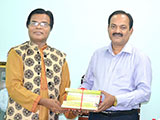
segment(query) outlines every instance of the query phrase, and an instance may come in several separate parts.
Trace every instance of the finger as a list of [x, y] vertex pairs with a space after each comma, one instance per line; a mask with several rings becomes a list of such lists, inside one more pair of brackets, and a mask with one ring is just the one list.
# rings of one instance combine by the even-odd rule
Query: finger
[[99, 109], [95, 112], [99, 112], [102, 111], [106, 109], [106, 105], [103, 103], [97, 108]]
[[65, 113], [67, 111], [63, 110], [59, 110], [59, 113]]
[[94, 112], [100, 112], [106, 109], [103, 107], [99, 109]]
[[80, 113], [76, 111], [73, 111], [74, 116], [75, 115], [79, 115]]
[[58, 115], [59, 113], [59, 111], [56, 111], [55, 114]]
[[84, 114], [88, 114], [90, 112], [88, 110], [84, 110], [83, 112]]
[[103, 108], [104, 104], [105, 106], [104, 102], [103, 102], [99, 105], [98, 110]]
[[83, 111], [82, 110], [78, 110], [79, 113]]
[[56, 110], [53, 108], [50, 110], [55, 113], [56, 113]]
[[61, 105], [61, 103], [57, 100], [55, 100], [55, 103], [59, 105], [60, 107]]
[[87, 114], [90, 112], [87, 110], [84, 112]]
[[56, 110], [63, 110], [59, 105], [55, 104], [53, 108]]
[[101, 93], [105, 95], [106, 97], [108, 95], [107, 92], [106, 92], [102, 90]]
[[58, 110], [58, 109], [62, 109], [57, 103], [56, 105], [55, 103], [54, 108]]

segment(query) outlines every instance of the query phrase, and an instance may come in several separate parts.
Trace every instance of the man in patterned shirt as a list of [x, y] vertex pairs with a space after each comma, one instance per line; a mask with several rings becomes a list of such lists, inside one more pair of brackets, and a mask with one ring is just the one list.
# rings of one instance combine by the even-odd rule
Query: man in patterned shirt
[[[7, 111], [6, 115], [6, 119], [17, 120], [55, 120], [59, 117], [57, 113], [61, 113], [65, 111], [61, 108], [61, 104], [64, 98], [65, 94], [65, 88], [70, 87], [70, 80], [68, 66], [66, 60], [66, 54], [58, 50], [47, 45], [46, 41], [52, 29], [54, 23], [54, 19], [52, 13], [43, 9], [34, 9], [29, 15], [26, 24], [30, 40], [22, 44], [12, 48], [9, 52], [7, 61], [6, 70], [6, 85], [9, 95], [9, 99]], [[66, 117], [70, 118], [74, 118], [76, 116], [69, 114], [71, 113], [66, 113]]]

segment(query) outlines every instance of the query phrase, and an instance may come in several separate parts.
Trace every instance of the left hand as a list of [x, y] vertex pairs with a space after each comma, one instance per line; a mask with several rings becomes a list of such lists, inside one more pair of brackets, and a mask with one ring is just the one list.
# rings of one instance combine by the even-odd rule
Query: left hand
[[96, 112], [100, 112], [109, 108], [112, 106], [113, 106], [113, 105], [115, 101], [115, 96], [112, 95], [104, 91], [101, 91], [102, 94], [104, 94], [105, 98], [103, 102], [99, 105], [98, 110], [94, 111]]
[[61, 109], [61, 105], [59, 101], [55, 99], [41, 98], [38, 104], [43, 106], [47, 108], [53, 112], [56, 113], [64, 113], [66, 110], [62, 108]]
[[71, 108], [70, 112], [71, 110], [74, 115], [79, 115], [88, 114], [90, 112], [88, 110], [84, 110], [76, 109], [72, 110]]

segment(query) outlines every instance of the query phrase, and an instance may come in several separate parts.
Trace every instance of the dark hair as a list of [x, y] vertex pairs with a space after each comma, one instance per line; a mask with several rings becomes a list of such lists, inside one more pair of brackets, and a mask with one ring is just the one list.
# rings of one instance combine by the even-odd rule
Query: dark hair
[[110, 25], [110, 21], [112, 17], [113, 16], [119, 14], [123, 14], [127, 16], [128, 16], [129, 20], [129, 28], [131, 29], [133, 26], [133, 20], [132, 16], [128, 13], [124, 12], [126, 11], [120, 10], [116, 10], [118, 11], [115, 11], [109, 16], [108, 21], [108, 27]]
[[26, 23], [27, 29], [29, 24], [30, 24], [30, 20], [32, 16], [32, 15], [37, 14], [45, 14], [49, 16], [50, 20], [50, 26], [51, 30], [52, 30], [54, 22], [54, 18], [52, 12], [50, 11], [45, 11], [44, 9], [40, 8], [33, 10], [29, 15]]

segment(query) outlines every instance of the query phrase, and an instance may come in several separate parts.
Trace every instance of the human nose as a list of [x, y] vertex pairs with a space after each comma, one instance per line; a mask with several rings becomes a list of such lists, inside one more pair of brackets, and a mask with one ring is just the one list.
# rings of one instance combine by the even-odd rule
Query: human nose
[[36, 28], [41, 28], [41, 26], [42, 28], [41, 23], [38, 23], [36, 26]]
[[117, 27], [115, 30], [116, 33], [120, 33], [121, 31], [120, 27]]

